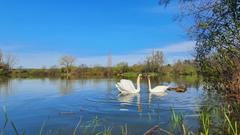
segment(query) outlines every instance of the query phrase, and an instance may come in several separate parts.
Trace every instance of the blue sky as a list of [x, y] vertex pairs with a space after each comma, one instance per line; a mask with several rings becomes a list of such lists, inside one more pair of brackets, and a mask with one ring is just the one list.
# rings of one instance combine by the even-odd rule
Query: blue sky
[[49, 67], [53, 65], [58, 65], [58, 60], [62, 55], [71, 54], [77, 58], [76, 64], [84, 63], [90, 65], [106, 65], [107, 61], [107, 55], [111, 52], [113, 56], [113, 64], [123, 61], [129, 62], [131, 64], [142, 62], [144, 57], [150, 53], [153, 49], [158, 49], [164, 51], [166, 62], [171, 63], [179, 59], [191, 58], [192, 50], [194, 43], [188, 39], [185, 33], [183, 25], [173, 21], [173, 17], [178, 13], [178, 5], [175, 3], [171, 4], [168, 8], [160, 7], [157, 0], [93, 0], [89, 1], [73, 0], [2, 0], [0, 3], [0, 48], [6, 53], [11, 53], [16, 55], [18, 61], [16, 66], [31, 67], [40, 67], [44, 66]]

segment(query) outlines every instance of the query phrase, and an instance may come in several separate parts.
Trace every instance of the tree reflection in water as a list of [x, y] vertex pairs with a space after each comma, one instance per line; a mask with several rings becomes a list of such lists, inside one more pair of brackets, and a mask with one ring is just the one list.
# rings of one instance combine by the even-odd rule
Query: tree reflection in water
[[12, 83], [12, 80], [7, 78], [1, 78], [0, 81], [0, 96], [4, 96], [2, 97], [6, 96], [10, 96], [14, 94]]

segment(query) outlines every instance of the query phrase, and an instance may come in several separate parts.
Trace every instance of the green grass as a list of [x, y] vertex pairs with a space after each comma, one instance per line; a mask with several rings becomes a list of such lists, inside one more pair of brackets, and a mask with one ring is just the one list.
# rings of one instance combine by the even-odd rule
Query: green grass
[[80, 119], [76, 126], [74, 130], [73, 135], [77, 135], [77, 130], [81, 123], [82, 119], [80, 117]]
[[127, 124], [125, 124], [125, 125], [121, 127], [121, 135], [127, 135], [128, 133]]
[[174, 109], [171, 109], [172, 115], [171, 119], [175, 126], [177, 126], [179, 123], [179, 117], [177, 113], [176, 113]]
[[209, 135], [210, 125], [210, 117], [208, 113], [204, 111], [202, 113], [201, 111], [200, 117], [201, 123], [203, 127], [203, 132], [202, 130], [201, 135]]
[[227, 121], [228, 126], [228, 130], [230, 134], [237, 135], [238, 135], [238, 125], [236, 121], [234, 122], [232, 122], [226, 112], [224, 112], [224, 116], [226, 121]]

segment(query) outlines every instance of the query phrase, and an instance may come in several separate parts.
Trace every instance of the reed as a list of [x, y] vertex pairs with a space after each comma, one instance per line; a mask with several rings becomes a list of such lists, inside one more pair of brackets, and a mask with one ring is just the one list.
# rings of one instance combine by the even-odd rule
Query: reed
[[[213, 127], [210, 126], [214, 124], [213, 118], [215, 117], [210, 117], [211, 112], [209, 110], [205, 109], [203, 109], [205, 110], [200, 112], [199, 119], [201, 126], [200, 124], [201, 129], [195, 129], [198, 131], [194, 132], [187, 128], [188, 126], [185, 122], [185, 117], [183, 113], [179, 114], [173, 109], [171, 109], [172, 114], [171, 118], [172, 124], [175, 128], [173, 132], [175, 132], [180, 133], [177, 131], [181, 131], [181, 134], [186, 135], [205, 135], [214, 134]], [[82, 134], [87, 135], [111, 135], [113, 134], [112, 129], [113, 128], [103, 125], [100, 118], [96, 116], [96, 117], [91, 120], [86, 122], [82, 122], [82, 118], [81, 117], [77, 124], [73, 130], [73, 134], [72, 135]], [[221, 113], [222, 118], [224, 122], [223, 121], [222, 126], [226, 128], [220, 128], [224, 130], [225, 131], [227, 131], [223, 129], [227, 129], [228, 134], [239, 135], [238, 129], [238, 125], [237, 121], [232, 120], [227, 110], [225, 109], [220, 109], [218, 110], [213, 110], [213, 116], [217, 113]], [[0, 130], [0, 135], [3, 135], [8, 134], [3, 131], [8, 127], [11, 127], [13, 130], [15, 135], [25, 135], [26, 131], [20, 132], [19, 131], [16, 125], [13, 121], [9, 119], [9, 117], [7, 113], [6, 107], [3, 107], [4, 117], [4, 121], [3, 126]], [[43, 123], [39, 129], [38, 134], [38, 135], [42, 135], [45, 133], [50, 135], [54, 132], [44, 131], [47, 122], [43, 122]], [[121, 130], [120, 128], [119, 131], [122, 135], [127, 135], [128, 133], [128, 127], [126, 123], [125, 125], [121, 126]], [[163, 131], [168, 134], [172, 134], [172, 133], [162, 129], [162, 131]], [[76, 132], [79, 131], [79, 133]], [[210, 132], [211, 129], [211, 134]]]
[[0, 129], [0, 135], [3, 135], [4, 133], [4, 131], [7, 125], [9, 120], [8, 117], [6, 110], [6, 109], [5, 105], [3, 108], [4, 118], [5, 118], [4, 125], [2, 129], [1, 131]]
[[208, 111], [202, 111], [200, 115], [200, 119], [203, 129], [203, 131], [199, 134], [204, 135], [209, 135], [210, 125], [210, 117], [208, 113], [206, 112]]
[[103, 135], [112, 135], [112, 129], [110, 128], [104, 128]]
[[127, 135], [128, 133], [127, 124], [125, 124], [125, 125], [121, 127], [121, 135]]
[[78, 127], [80, 126], [82, 119], [80, 117], [80, 119], [76, 126], [74, 130], [73, 135], [76, 135]]
[[178, 115], [173, 108], [171, 109], [172, 115], [171, 119], [175, 126], [177, 126], [179, 123], [179, 116]]
[[238, 135], [238, 126], [236, 121], [232, 122], [226, 112], [224, 112], [224, 116], [226, 121], [227, 121], [228, 129], [229, 133], [234, 135]]
[[43, 123], [40, 129], [39, 128], [39, 132], [38, 135], [42, 135], [44, 127], [45, 127], [45, 123], [47, 122], [43, 122]]
[[20, 135], [20, 134], [17, 129], [13, 121], [11, 121], [11, 124], [14, 131], [16, 135]]

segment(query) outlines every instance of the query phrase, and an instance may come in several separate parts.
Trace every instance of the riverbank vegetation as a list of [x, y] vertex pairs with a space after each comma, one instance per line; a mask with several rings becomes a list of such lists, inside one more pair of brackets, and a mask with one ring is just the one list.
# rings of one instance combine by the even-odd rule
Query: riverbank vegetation
[[[188, 34], [192, 40], [196, 41], [195, 52], [195, 61], [197, 65], [199, 72], [203, 77], [204, 81], [208, 83], [208, 87], [211, 87], [211, 89], [217, 89], [221, 92], [228, 96], [233, 96], [238, 99], [240, 99], [240, 4], [239, 0], [202, 0], [198, 1], [190, 0], [178, 0], [182, 10], [179, 14], [178, 19], [183, 22], [184, 18], [190, 18], [194, 21], [188, 28]], [[160, 4], [167, 6], [173, 2], [170, 0], [160, 0]]]
[[89, 77], [128, 77], [126, 78], [136, 77], [140, 73], [150, 74], [153, 76], [165, 75], [166, 76], [184, 76], [188, 75], [195, 76], [197, 75], [197, 71], [195, 67], [195, 62], [192, 60], [179, 60], [172, 64], [164, 64], [164, 54], [160, 51], [153, 51], [151, 55], [147, 56], [146, 57], [143, 63], [136, 64], [130, 65], [126, 62], [121, 62], [113, 66], [100, 66], [98, 65], [90, 67], [84, 64], [77, 66], [76, 63], [76, 58], [70, 55], [67, 55], [60, 58], [58, 66], [53, 66], [49, 68], [37, 68], [33, 69], [25, 68], [10, 68], [9, 64], [3, 61], [1, 63], [2, 66], [0, 66], [1, 76], [18, 77], [22, 78], [41, 77], [62, 77], [66, 78]]

